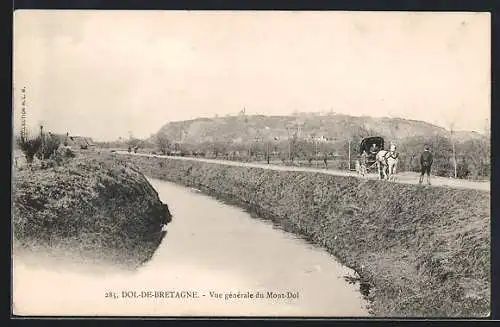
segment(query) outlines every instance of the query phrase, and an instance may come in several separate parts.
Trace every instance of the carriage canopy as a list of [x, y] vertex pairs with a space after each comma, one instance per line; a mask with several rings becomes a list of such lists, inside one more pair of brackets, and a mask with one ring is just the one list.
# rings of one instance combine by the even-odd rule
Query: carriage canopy
[[365, 151], [369, 154], [369, 150], [372, 145], [372, 144], [376, 144], [377, 148], [380, 150], [384, 149], [384, 140], [383, 138], [378, 136], [373, 136], [375, 137], [369, 137], [362, 139], [361, 143], [360, 144], [359, 153], [362, 154], [364, 150]]

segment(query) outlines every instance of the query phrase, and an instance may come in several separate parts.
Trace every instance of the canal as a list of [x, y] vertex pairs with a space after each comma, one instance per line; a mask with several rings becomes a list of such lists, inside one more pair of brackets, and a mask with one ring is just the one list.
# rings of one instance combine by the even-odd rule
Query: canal
[[15, 307], [19, 314], [42, 315], [79, 315], [232, 316], [368, 316], [367, 303], [359, 292], [359, 285], [346, 283], [345, 276], [354, 276], [354, 272], [340, 264], [326, 251], [276, 227], [269, 221], [253, 218], [244, 210], [218, 201], [196, 190], [155, 179], [148, 179], [159, 193], [162, 201], [168, 204], [174, 220], [167, 227], [168, 233], [150, 262], [134, 273], [100, 269], [99, 274], [53, 267], [31, 267], [19, 259], [14, 259], [14, 286], [13, 291]]

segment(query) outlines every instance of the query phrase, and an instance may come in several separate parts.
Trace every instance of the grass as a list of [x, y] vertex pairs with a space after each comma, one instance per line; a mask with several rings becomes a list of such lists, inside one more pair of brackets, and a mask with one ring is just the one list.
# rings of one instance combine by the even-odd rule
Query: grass
[[33, 252], [51, 249], [60, 252], [77, 253], [93, 259], [107, 261], [126, 266], [137, 266], [150, 258], [165, 235], [161, 232], [162, 224], [170, 221], [170, 214], [166, 205], [161, 202], [156, 192], [141, 173], [125, 162], [109, 158], [105, 160], [81, 156], [58, 166], [41, 169], [25, 169], [15, 171], [13, 178], [13, 227], [15, 250], [21, 252]]
[[338, 258], [343, 264], [356, 270], [361, 277], [361, 285], [364, 293], [371, 301], [371, 311], [375, 316], [394, 317], [484, 317], [490, 313], [490, 197], [488, 192], [440, 187], [426, 187], [314, 173], [277, 171], [254, 168], [225, 166], [209, 163], [129, 156], [128, 160], [136, 165], [146, 175], [198, 188], [212, 195], [238, 203], [264, 218], [272, 219], [284, 229], [303, 236], [310, 241], [324, 247]]

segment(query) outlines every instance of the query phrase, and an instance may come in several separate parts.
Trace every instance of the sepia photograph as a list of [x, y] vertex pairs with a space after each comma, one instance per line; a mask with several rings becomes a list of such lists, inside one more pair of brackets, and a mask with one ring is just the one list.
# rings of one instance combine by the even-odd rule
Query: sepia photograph
[[491, 316], [490, 207], [491, 149], [491, 18], [488, 12], [318, 11], [18, 10], [13, 12], [12, 95], [12, 206], [11, 221], [12, 317], [258, 317], [377, 318], [483, 318]]

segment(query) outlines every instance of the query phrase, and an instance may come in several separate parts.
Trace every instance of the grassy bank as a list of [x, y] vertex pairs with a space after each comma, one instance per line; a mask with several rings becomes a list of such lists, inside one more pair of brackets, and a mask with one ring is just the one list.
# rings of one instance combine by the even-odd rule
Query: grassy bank
[[171, 217], [167, 206], [161, 202], [156, 192], [141, 173], [125, 162], [114, 158], [100, 159], [79, 156], [59, 166], [44, 169], [38, 168], [15, 170], [13, 176], [13, 220], [14, 250], [21, 254], [51, 251], [58, 255], [76, 256], [94, 261], [113, 263], [129, 267], [134, 267], [149, 259], [159, 245], [164, 235], [162, 224], [170, 221]]
[[380, 181], [302, 172], [290, 172], [226, 166], [206, 163], [134, 156], [126, 156], [127, 160], [133, 162], [145, 175], [199, 188], [222, 199], [230, 200], [250, 209], [262, 217], [274, 220], [286, 230], [302, 235], [311, 241], [326, 248], [344, 264], [356, 270], [361, 277], [362, 289], [372, 301], [371, 310], [375, 316], [448, 317], [475, 317], [488, 315], [490, 308], [490, 193], [480, 191], [398, 184]]

